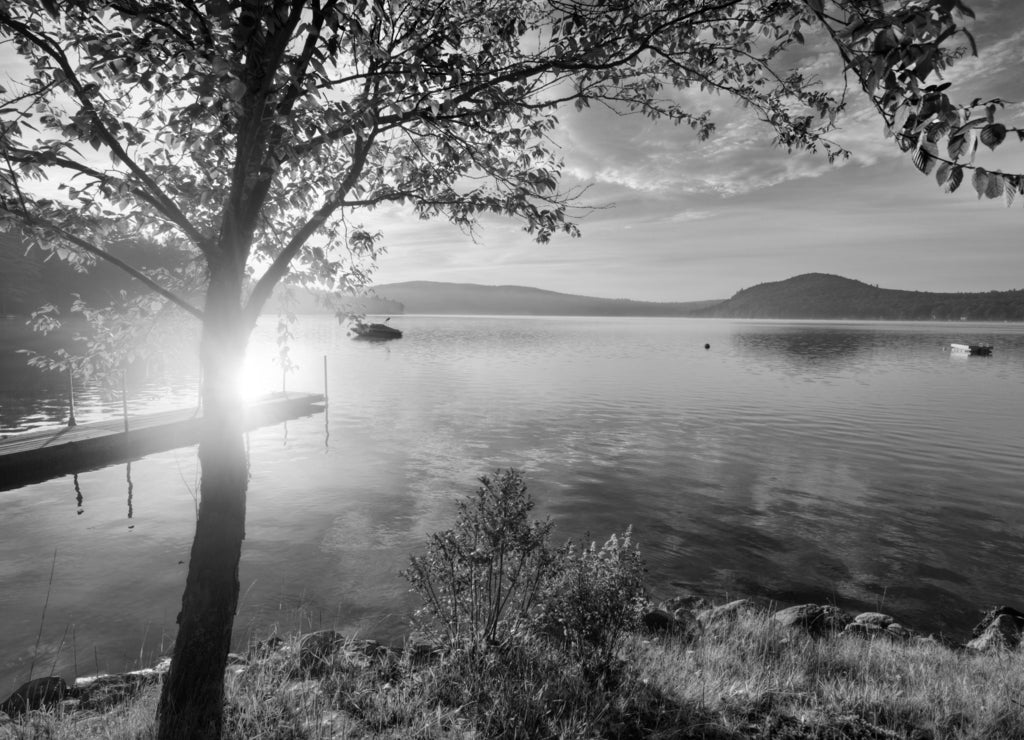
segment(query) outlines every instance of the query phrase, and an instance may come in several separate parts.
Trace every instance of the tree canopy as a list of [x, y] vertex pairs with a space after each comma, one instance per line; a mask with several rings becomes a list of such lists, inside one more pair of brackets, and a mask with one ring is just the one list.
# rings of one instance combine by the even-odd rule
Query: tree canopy
[[[0, 46], [15, 77], [0, 90], [0, 230], [18, 230], [32, 245], [84, 269], [99, 259], [115, 265], [157, 294], [89, 313], [113, 337], [115, 315], [136, 324], [172, 305], [202, 321], [200, 356], [204, 380], [201, 502], [172, 665], [161, 699], [161, 738], [219, 736], [223, 673], [238, 594], [237, 570], [244, 527], [247, 474], [235, 380], [250, 332], [275, 285], [285, 281], [337, 288], [364, 285], [382, 246], [379, 235], [360, 226], [360, 213], [386, 203], [402, 203], [419, 218], [444, 218], [471, 231], [483, 214], [508, 215], [542, 243], [557, 232], [578, 233], [571, 206], [579, 194], [560, 188], [563, 164], [551, 137], [561, 106], [598, 106], [690, 127], [701, 140], [714, 133], [709, 114], [686, 107], [677, 91], [696, 88], [734, 98], [774, 131], [777, 144], [789, 150], [818, 150], [831, 159], [849, 154], [828, 137], [846, 103], [846, 88], [828, 89], [792, 66], [794, 53], [810, 35], [829, 38], [851, 83], [864, 89], [898, 144], [919, 168], [952, 192], [969, 176], [978, 195], [1010, 201], [1024, 189], [1020, 174], [987, 171], [973, 163], [979, 143], [994, 149], [1023, 131], [1000, 120], [1002, 100], [952, 101], [940, 74], [974, 49], [966, 24], [973, 13], [959, 0], [210, 0], [0, 0]], [[132, 245], [173, 250], [178, 256], [167, 269], [143, 269], [132, 259]]]
[[210, 2], [25, 2], [0, 3], [0, 34], [24, 62], [24, 76], [2, 92], [0, 141], [5, 167], [0, 176], [0, 224], [23, 229], [42, 247], [81, 264], [108, 256], [107, 244], [131, 239], [176, 245], [193, 253], [178, 276], [134, 274], [169, 301], [198, 316], [202, 310], [189, 300], [202, 262], [243, 265], [252, 286], [244, 313], [252, 322], [275, 283], [283, 279], [340, 287], [363, 283], [380, 247], [376, 235], [360, 230], [352, 214], [385, 202], [407, 202], [420, 218], [442, 216], [470, 230], [484, 212], [514, 216], [541, 242], [557, 231], [577, 232], [566, 211], [573, 194], [559, 191], [560, 160], [548, 137], [559, 105], [603, 105], [691, 126], [702, 139], [714, 131], [709, 114], [686, 109], [673, 98], [673, 89], [695, 87], [733, 96], [774, 129], [779, 144], [790, 149], [822, 149], [830, 158], [847, 154], [827, 136], [845, 103], [844, 91], [824, 90], [802, 74], [785, 68], [787, 51], [815, 32], [831, 37], [849, 75], [867, 91], [900, 147], [947, 190], [955, 190], [967, 175], [980, 196], [1013, 198], [1024, 186], [1018, 174], [987, 171], [971, 164], [979, 143], [994, 148], [1022, 130], [999, 121], [1000, 99], [955, 105], [938, 75], [972, 49], [973, 38], [960, 22], [974, 15], [961, 0], [892, 3], [809, 0], [706, 0], [699, 2], [353, 2], [216, 1]]

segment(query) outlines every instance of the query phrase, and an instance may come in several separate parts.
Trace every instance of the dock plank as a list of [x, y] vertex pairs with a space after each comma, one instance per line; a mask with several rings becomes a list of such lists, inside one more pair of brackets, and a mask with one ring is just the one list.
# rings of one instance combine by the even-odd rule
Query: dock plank
[[[10, 489], [60, 476], [139, 458], [145, 455], [198, 443], [203, 415], [193, 408], [163, 411], [128, 417], [128, 432], [125, 431], [123, 419], [114, 419], [15, 435], [0, 439], [0, 491]], [[254, 401], [245, 407], [244, 429], [248, 430], [322, 412], [324, 395], [304, 393], [277, 393]]]

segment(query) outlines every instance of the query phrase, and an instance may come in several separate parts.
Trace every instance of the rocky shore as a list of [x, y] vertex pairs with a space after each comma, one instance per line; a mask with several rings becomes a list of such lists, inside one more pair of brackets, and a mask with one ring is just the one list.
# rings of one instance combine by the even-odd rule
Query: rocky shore
[[978, 651], [1018, 649], [1024, 635], [1024, 613], [1006, 605], [993, 606], [987, 610], [979, 623], [972, 629], [970, 637], [961, 642], [949, 636], [923, 632], [904, 625], [891, 615], [879, 612], [865, 612], [854, 615], [835, 606], [809, 603], [774, 610], [769, 606], [747, 599], [738, 599], [718, 606], [699, 596], [682, 595], [663, 602], [644, 615], [644, 626], [650, 631], [669, 631], [694, 636], [732, 618], [741, 611], [772, 611], [772, 618], [782, 626], [802, 629], [812, 635], [839, 634], [872, 639], [879, 638], [937, 643], [954, 650]]
[[[881, 612], [849, 613], [833, 605], [811, 603], [775, 609], [745, 598], [718, 604], [697, 595], [686, 594], [667, 599], [643, 614], [643, 630], [651, 637], [669, 634], [684, 641], [694, 641], [730, 627], [742, 614], [765, 613], [780, 627], [801, 631], [813, 637], [838, 636], [851, 639], [933, 644], [966, 655], [1000, 651], [1018, 651], [1024, 634], [1024, 613], [1006, 605], [992, 606], [962, 642], [945, 636], [921, 632], [902, 624], [892, 616]], [[63, 714], [81, 712], [101, 714], [157, 683], [170, 666], [170, 658], [162, 658], [155, 667], [125, 673], [79, 677], [70, 683], [57, 675], [28, 680], [0, 704], [0, 729], [16, 722], [33, 711], [58, 709]], [[245, 655], [230, 654], [228, 674], [239, 674], [286, 651], [297, 651], [297, 670], [294, 677], [295, 690], [302, 691], [306, 683], [343, 650], [347, 655], [386, 662], [407, 659], [413, 664], [428, 664], [441, 656], [430, 644], [414, 644], [404, 647], [390, 647], [373, 640], [354, 640], [333, 629], [305, 634], [292, 643], [277, 636], [254, 644]]]

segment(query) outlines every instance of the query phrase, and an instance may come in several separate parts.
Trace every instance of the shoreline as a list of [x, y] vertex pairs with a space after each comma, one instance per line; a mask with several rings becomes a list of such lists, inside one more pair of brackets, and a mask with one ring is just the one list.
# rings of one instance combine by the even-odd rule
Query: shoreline
[[[771, 610], [746, 598], [717, 604], [692, 594], [682, 594], [646, 609], [637, 630], [623, 634], [611, 670], [625, 673], [606, 686], [603, 679], [593, 687], [628, 705], [626, 720], [663, 724], [671, 737], [758, 738], [874, 738], [924, 740], [959, 737], [1012, 738], [1017, 730], [951, 733], [947, 723], [967, 728], [1008, 721], [992, 690], [968, 685], [957, 704], [946, 696], [931, 711], [895, 694], [889, 698], [907, 717], [893, 719], [884, 711], [863, 706], [861, 683], [831, 685], [814, 676], [823, 670], [837, 681], [863, 670], [872, 681], [894, 681], [916, 697], [931, 692], [932, 668], [947, 681], [964, 683], [964, 672], [989, 680], [1024, 681], [1007, 661], [1024, 662], [1020, 646], [1024, 614], [1010, 607], [992, 607], [973, 632], [974, 640], [959, 642], [918, 633], [878, 611], [851, 615], [831, 605], [802, 604]], [[246, 705], [248, 693], [258, 687], [266, 705], [246, 720], [262, 728], [289, 721], [287, 707], [305, 706], [304, 727], [330, 730], [310, 737], [398, 737], [402, 734], [377, 734], [345, 693], [361, 686], [358, 703], [387, 704], [394, 691], [458, 671], [445, 680], [469, 680], [465, 671], [483, 671], [473, 680], [498, 681], [489, 691], [517, 691], [502, 661], [489, 667], [429, 643], [411, 641], [392, 647], [327, 629], [301, 634], [274, 635], [250, 644], [246, 654], [230, 654], [226, 677], [230, 705]], [[152, 668], [127, 673], [81, 677], [71, 685], [56, 677], [39, 678], [0, 704], [0, 737], [22, 738], [19, 728], [52, 724], [76, 733], [84, 722], [112, 727], [131, 713], [137, 722], [151, 723], [157, 687], [170, 662], [166, 658]], [[545, 671], [571, 670], [573, 681], [592, 680], [576, 674], [573, 660], [558, 659], [558, 668], [548, 662], [567, 648], [544, 639], [533, 644]], [[809, 697], [805, 691], [764, 704], [765, 696], [782, 696], [773, 685], [805, 682], [808, 672], [823, 696]], [[477, 729], [472, 737], [497, 737], [480, 728], [477, 712], [465, 706], [446, 722]], [[435, 693], [407, 697], [409, 712], [437, 713]], [[688, 700], [698, 682], [703, 687], [699, 707]], [[1017, 709], [1012, 727], [1024, 728], [1024, 709]], [[534, 710], [549, 714], [554, 704], [547, 700]], [[487, 715], [487, 727], [510, 718]], [[617, 737], [619, 730], [605, 728], [601, 737]], [[659, 705], [651, 717], [645, 703], [653, 701]], [[249, 728], [224, 737], [246, 737]], [[123, 737], [151, 737], [135, 730]], [[973, 715], [964, 702], [977, 702]], [[450, 737], [445, 732], [424, 737]]]
[[[885, 612], [871, 611], [854, 614], [830, 604], [809, 603], [780, 606], [760, 598], [740, 598], [717, 603], [690, 590], [656, 603], [652, 601], [641, 617], [642, 632], [648, 635], [674, 635], [690, 641], [724, 622], [734, 621], [739, 614], [752, 613], [766, 615], [783, 627], [797, 629], [813, 637], [852, 636], [868, 640], [913, 641], [937, 645], [955, 652], [980, 653], [1002, 650], [1016, 650], [1024, 639], [1024, 612], [1003, 604], [988, 607], [969, 635], [961, 639], [904, 625]], [[10, 709], [17, 711], [19, 699], [27, 712], [51, 703], [59, 694], [59, 702], [80, 695], [88, 697], [98, 686], [107, 691], [112, 687], [135, 689], [159, 680], [170, 667], [169, 652], [159, 658], [154, 666], [117, 673], [89, 674], [73, 677], [70, 683], [61, 676], [38, 677], [25, 682], [0, 703], [0, 711], [10, 715]], [[416, 639], [411, 627], [402, 643], [384, 643], [376, 639], [347, 636], [333, 627], [305, 632], [289, 631], [279, 635], [275, 630], [265, 638], [248, 641], [247, 655], [270, 652], [294, 638], [299, 643], [303, 661], [320, 658], [343, 645], [358, 645], [360, 650], [374, 654], [429, 656], [439, 651], [433, 644]], [[248, 664], [249, 659], [233, 651], [228, 657], [229, 673]]]

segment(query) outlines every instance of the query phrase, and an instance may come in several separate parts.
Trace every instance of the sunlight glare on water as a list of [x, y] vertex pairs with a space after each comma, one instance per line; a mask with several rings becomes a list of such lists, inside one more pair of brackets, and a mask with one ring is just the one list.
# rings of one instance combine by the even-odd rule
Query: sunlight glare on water
[[[252, 465], [236, 634], [243, 643], [250, 630], [336, 627], [350, 634], [400, 641], [416, 603], [399, 574], [431, 533], [451, 526], [457, 500], [474, 490], [476, 476], [510, 465], [522, 469], [540, 515], [554, 518], [558, 543], [567, 537], [601, 539], [630, 525], [647, 561], [650, 590], [660, 599], [690, 587], [716, 598], [754, 595], [783, 603], [834, 602], [851, 611], [882, 608], [910, 626], [965, 635], [988, 604], [1024, 605], [1017, 565], [1024, 557], [1024, 445], [1024, 326], [1011, 324], [915, 324], [499, 317], [395, 317], [404, 338], [380, 344], [352, 341], [332, 317], [312, 316], [295, 324], [287, 390], [322, 393], [328, 357], [329, 412], [254, 431], [246, 437]], [[27, 675], [55, 549], [55, 574], [39, 656], [59, 673], [72, 673], [75, 653], [62, 644], [64, 630], [74, 627], [77, 655], [92, 654], [104, 670], [143, 663], [172, 639], [195, 522], [199, 474], [194, 448], [183, 448], [133, 462], [0, 493], [0, 585], [5, 595], [4, 632], [0, 637], [0, 691]], [[11, 367], [4, 393], [4, 424], [11, 428], [61, 419], [61, 385], [36, 385]], [[275, 319], [267, 316], [253, 337], [242, 387], [248, 397], [282, 389]], [[197, 378], [187, 375], [135, 387], [133, 408], [194, 404]], [[993, 357], [952, 357], [950, 341], [995, 344]], [[117, 414], [117, 405], [98, 399], [81, 408], [84, 415]]]

